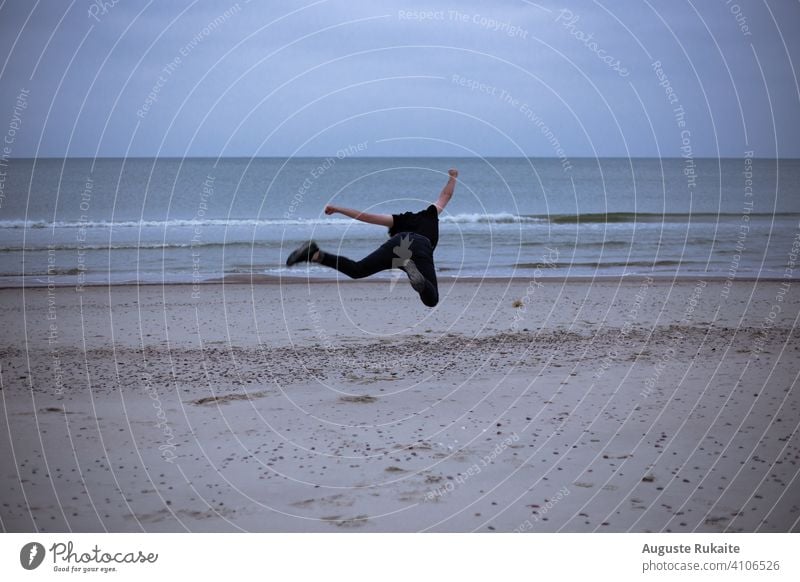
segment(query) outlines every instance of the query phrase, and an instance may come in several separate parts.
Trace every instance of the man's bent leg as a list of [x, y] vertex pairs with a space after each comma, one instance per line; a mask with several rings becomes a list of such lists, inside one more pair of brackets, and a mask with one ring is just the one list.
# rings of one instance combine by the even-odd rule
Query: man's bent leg
[[415, 256], [412, 260], [418, 271], [422, 274], [425, 279], [424, 288], [419, 291], [420, 298], [425, 305], [429, 307], [433, 307], [437, 305], [439, 299], [438, 290], [438, 285], [435, 272], [435, 268], [432, 260]]
[[419, 273], [424, 277], [425, 281], [423, 289], [418, 291], [421, 299], [424, 304], [429, 307], [434, 307], [438, 302], [438, 285], [433, 258], [433, 252], [430, 243], [423, 237], [415, 237], [414, 243], [410, 246], [412, 253], [412, 260]]

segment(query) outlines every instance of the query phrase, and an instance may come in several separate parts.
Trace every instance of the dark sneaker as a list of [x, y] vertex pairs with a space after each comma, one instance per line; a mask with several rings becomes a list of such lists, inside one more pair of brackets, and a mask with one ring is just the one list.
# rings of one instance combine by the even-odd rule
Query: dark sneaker
[[309, 262], [313, 256], [320, 249], [314, 241], [310, 241], [305, 243], [292, 252], [287, 259], [286, 264], [288, 266], [292, 266], [300, 262]]
[[413, 289], [419, 293], [420, 293], [425, 289], [426, 281], [425, 277], [422, 274], [417, 268], [412, 259], [409, 259], [403, 266], [402, 268], [407, 274]]

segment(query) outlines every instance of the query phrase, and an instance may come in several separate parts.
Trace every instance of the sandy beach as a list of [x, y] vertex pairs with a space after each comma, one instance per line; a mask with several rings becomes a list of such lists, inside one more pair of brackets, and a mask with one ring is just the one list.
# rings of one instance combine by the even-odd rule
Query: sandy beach
[[4, 531], [200, 531], [529, 532], [800, 531], [799, 449], [800, 293], [796, 283], [627, 278], [601, 281], [442, 281], [440, 306], [427, 310], [405, 281], [327, 282], [280, 284], [131, 285], [0, 290], [1, 361], [0, 522]]

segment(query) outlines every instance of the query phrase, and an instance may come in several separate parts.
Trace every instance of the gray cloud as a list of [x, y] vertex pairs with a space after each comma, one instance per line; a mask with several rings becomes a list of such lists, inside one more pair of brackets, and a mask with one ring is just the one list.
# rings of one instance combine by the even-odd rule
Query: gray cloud
[[[352, 142], [371, 141], [370, 155], [507, 155], [556, 156], [554, 140], [571, 156], [679, 156], [683, 129], [689, 129], [695, 156], [741, 156], [746, 148], [761, 156], [800, 157], [800, 139], [792, 129], [798, 127], [800, 104], [794, 64], [798, 56], [797, 26], [800, 8], [795, 2], [772, 6], [752, 1], [703, 3], [579, 2], [560, 4], [521, 2], [309, 2], [301, 3], [137, 2], [99, 3], [7, 1], [0, 10], [0, 46], [5, 63], [0, 75], [0, 129], [11, 119], [19, 89], [31, 90], [12, 156], [225, 155], [324, 155]], [[663, 81], [653, 69], [656, 60], [685, 113], [685, 128], [679, 126]]]

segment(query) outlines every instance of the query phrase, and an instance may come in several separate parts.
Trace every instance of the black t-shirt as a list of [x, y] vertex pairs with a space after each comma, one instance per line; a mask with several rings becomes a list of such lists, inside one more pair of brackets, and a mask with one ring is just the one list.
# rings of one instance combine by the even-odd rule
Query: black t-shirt
[[432, 204], [424, 210], [416, 213], [408, 212], [400, 214], [393, 214], [393, 225], [389, 230], [389, 235], [393, 236], [399, 233], [408, 232], [416, 233], [427, 237], [430, 241], [433, 248], [435, 248], [438, 242], [438, 212], [436, 206]]

